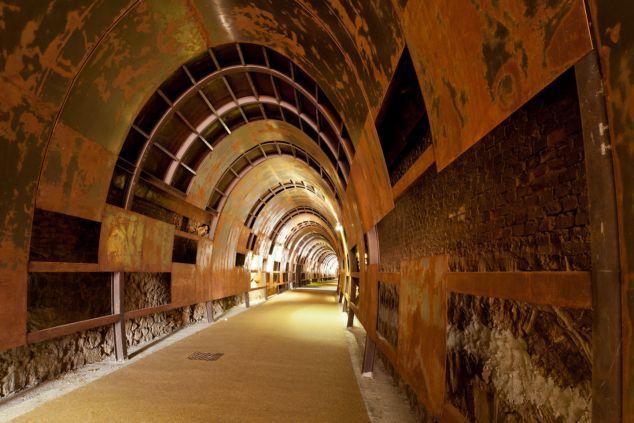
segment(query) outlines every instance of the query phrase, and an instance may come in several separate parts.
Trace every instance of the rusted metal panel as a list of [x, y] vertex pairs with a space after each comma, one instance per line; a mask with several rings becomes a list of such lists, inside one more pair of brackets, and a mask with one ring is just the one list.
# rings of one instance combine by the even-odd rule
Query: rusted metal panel
[[634, 419], [634, 273], [632, 269], [634, 261], [634, 165], [634, 146], [634, 87], [634, 34], [634, 8], [629, 0], [590, 0], [590, 7], [595, 33], [607, 97], [607, 109], [611, 146], [614, 162], [614, 170], [619, 230], [620, 256], [622, 289], [621, 293], [622, 303], [622, 421], [630, 421]]
[[126, 271], [169, 272], [171, 268], [171, 260], [175, 226], [109, 205], [105, 206], [102, 221], [99, 250], [99, 266], [102, 271]]
[[181, 263], [172, 263], [171, 290], [171, 302], [184, 303], [192, 303], [197, 302], [197, 282], [198, 278], [196, 266], [197, 265]]
[[0, 350], [11, 348], [26, 342], [26, 294], [27, 264], [36, 186], [43, 158], [46, 134], [51, 130], [54, 113], [53, 107], [43, 103], [22, 90], [14, 82], [0, 75], [0, 90], [2, 97], [0, 104], [0, 156], [3, 162], [0, 173], [0, 338]]
[[593, 48], [583, 0], [560, 0], [548, 2], [467, 0], [448, 1], [440, 0], [410, 0], [403, 13], [403, 30], [420, 82], [429, 114], [437, 165], [441, 170]]
[[363, 232], [367, 232], [384, 216], [394, 207], [390, 181], [377, 133], [372, 120], [367, 119], [362, 137], [357, 146], [357, 152], [351, 167], [350, 175], [351, 183], [354, 187], [361, 217], [363, 224]]
[[213, 278], [212, 265], [213, 243], [212, 241], [206, 238], [201, 238], [198, 242], [198, 246], [196, 263], [197, 271], [196, 298], [198, 302], [206, 301], [212, 298], [212, 290]]
[[214, 272], [212, 288], [212, 299], [218, 299], [240, 294], [249, 290], [249, 275], [248, 271], [242, 268], [235, 268]]
[[118, 154], [132, 120], [150, 95], [177, 67], [205, 49], [206, 45], [191, 8], [184, 2], [176, 0], [162, 1], [144, 1], [139, 3], [114, 25], [85, 63], [75, 81], [60, 118], [63, 122], [114, 154]]
[[357, 317], [362, 323], [367, 333], [371, 336], [375, 335], [376, 330], [378, 295], [378, 265], [372, 264], [368, 266], [367, 271], [362, 273], [360, 280], [361, 284], [360, 290], [361, 292], [361, 296], [359, 302], [360, 313]]
[[294, 60], [322, 86], [326, 94], [340, 113], [345, 117], [349, 132], [355, 140], [362, 130], [368, 111], [368, 95], [363, 81], [368, 81], [369, 88], [377, 85], [363, 61], [349, 33], [363, 33], [355, 27], [346, 30], [333, 13], [331, 2], [315, 1], [295, 1], [275, 2], [274, 8], [269, 0], [234, 0], [219, 5], [201, 0], [192, 1], [201, 16], [200, 25], [204, 27], [209, 45], [230, 41], [229, 36], [247, 42], [264, 44]]
[[576, 271], [562, 272], [535, 271], [535, 272], [454, 272], [447, 274], [447, 290], [469, 295], [500, 298], [525, 302], [535, 304], [588, 309], [592, 307], [591, 272]]
[[99, 145], [85, 138], [75, 131], [63, 124], [59, 124], [55, 129], [45, 157], [42, 173], [38, 187], [36, 203], [39, 208], [98, 221], [101, 217], [104, 204], [107, 196], [116, 156]]
[[61, 103], [72, 80], [81, 67], [89, 53], [114, 23], [137, 1], [133, 0], [82, 0], [54, 2], [11, 0], [3, 2], [0, 17], [0, 28], [3, 28], [3, 35], [0, 41], [0, 72], [11, 77], [22, 87], [46, 101]]
[[445, 385], [446, 327], [446, 275], [448, 271], [448, 256], [434, 256], [415, 260], [401, 262], [401, 281], [399, 291], [399, 312], [398, 367], [403, 378], [415, 391], [419, 399], [432, 414], [441, 416], [444, 403]]

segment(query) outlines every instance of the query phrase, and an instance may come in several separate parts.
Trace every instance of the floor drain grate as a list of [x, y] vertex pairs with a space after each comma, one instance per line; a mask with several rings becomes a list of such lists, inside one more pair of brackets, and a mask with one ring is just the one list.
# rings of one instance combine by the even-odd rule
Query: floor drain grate
[[217, 353], [197, 352], [193, 352], [187, 359], [194, 360], [211, 361], [215, 361], [222, 357], [225, 354], [221, 353]]

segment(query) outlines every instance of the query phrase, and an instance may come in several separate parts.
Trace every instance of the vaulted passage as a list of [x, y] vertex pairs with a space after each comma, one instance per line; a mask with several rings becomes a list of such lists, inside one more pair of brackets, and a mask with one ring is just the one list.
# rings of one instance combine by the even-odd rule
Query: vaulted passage
[[[407, 421], [631, 421], [634, 417], [633, 255], [634, 17], [628, 0], [286, 0], [131, 0], [23, 1], [0, 1], [0, 412], [33, 420], [86, 421], [106, 416], [117, 421]], [[109, 374], [43, 405], [66, 380], [79, 385], [91, 367]]]

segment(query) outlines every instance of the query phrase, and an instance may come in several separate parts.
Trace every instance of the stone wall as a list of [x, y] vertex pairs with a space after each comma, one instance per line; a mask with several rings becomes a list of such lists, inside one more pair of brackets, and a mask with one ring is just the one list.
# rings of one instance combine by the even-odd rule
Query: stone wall
[[[59, 376], [88, 364], [114, 358], [114, 340], [112, 327], [108, 326], [89, 330], [39, 343], [20, 347], [6, 351], [0, 352], [0, 399], [7, 396]], [[205, 304], [197, 304], [170, 311], [146, 316], [126, 322], [126, 336], [129, 347], [137, 347], [155, 340], [193, 323], [206, 319]], [[153, 273], [131, 273], [125, 275], [126, 286], [124, 300], [129, 310], [169, 303], [169, 274]], [[216, 316], [242, 302], [242, 295], [213, 301], [213, 305]], [[83, 301], [81, 296], [69, 296], [67, 300]]]
[[[590, 270], [589, 225], [582, 134], [574, 74], [569, 71], [487, 135], [477, 144], [440, 173], [432, 167], [396, 202], [395, 207], [378, 225], [381, 272], [399, 272], [401, 260], [441, 254], [449, 254], [451, 271], [549, 271]], [[573, 310], [452, 294], [448, 299], [448, 318], [446, 391], [447, 399], [472, 421], [584, 421], [591, 419], [591, 311]]]

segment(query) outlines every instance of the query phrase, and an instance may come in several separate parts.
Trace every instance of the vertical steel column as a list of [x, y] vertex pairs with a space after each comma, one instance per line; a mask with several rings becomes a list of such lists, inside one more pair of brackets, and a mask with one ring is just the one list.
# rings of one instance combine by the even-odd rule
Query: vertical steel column
[[206, 304], [206, 311], [207, 319], [208, 323], [212, 323], [214, 320], [214, 316], [213, 301], [207, 301]]
[[370, 337], [367, 333], [366, 336], [366, 341], [365, 345], [363, 362], [362, 369], [362, 373], [367, 373], [373, 371], [376, 348], [376, 344]]
[[621, 343], [621, 287], [620, 282], [618, 226], [616, 207], [616, 197], [610, 140], [603, 88], [596, 51], [593, 51], [575, 65], [575, 70], [582, 124], [589, 204], [589, 217], [591, 228], [591, 252], [593, 309], [592, 356], [592, 388], [593, 406], [592, 415], [594, 421], [609, 422], [621, 421], [621, 388], [622, 384]]
[[245, 291], [247, 292], [244, 292], [243, 296], [246, 308], [249, 308], [250, 306], [250, 304], [249, 291]]
[[127, 343], [125, 329], [124, 306], [123, 300], [124, 286], [124, 277], [122, 272], [114, 272], [112, 275], [111, 285], [112, 293], [111, 297], [112, 301], [112, 313], [119, 316], [119, 320], [114, 323], [115, 356], [117, 361], [122, 361], [128, 358], [127, 349]]

